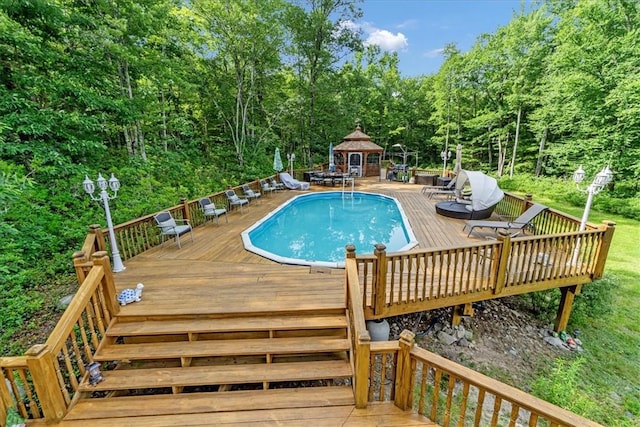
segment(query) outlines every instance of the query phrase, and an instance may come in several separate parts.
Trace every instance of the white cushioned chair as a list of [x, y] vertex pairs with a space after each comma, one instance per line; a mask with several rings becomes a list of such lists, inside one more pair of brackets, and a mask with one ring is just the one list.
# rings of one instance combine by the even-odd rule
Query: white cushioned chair
[[207, 197], [199, 200], [199, 203], [205, 217], [205, 219], [211, 217], [215, 217], [217, 223], [219, 226], [219, 216], [224, 215], [227, 223], [228, 223], [227, 210], [226, 208], [218, 208], [211, 200]]
[[[191, 234], [191, 238], [193, 242], [192, 228], [187, 219], [177, 220], [172, 217], [171, 213], [167, 211], [163, 211], [154, 216], [154, 219], [160, 229], [163, 243], [166, 237], [174, 237], [180, 249], [181, 247], [180, 236], [188, 232]], [[177, 223], [183, 223], [180, 225]]]

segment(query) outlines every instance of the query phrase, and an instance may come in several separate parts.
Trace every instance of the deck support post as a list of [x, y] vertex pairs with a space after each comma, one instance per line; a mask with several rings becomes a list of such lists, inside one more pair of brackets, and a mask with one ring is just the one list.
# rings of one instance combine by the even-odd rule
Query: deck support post
[[594, 272], [592, 278], [595, 280], [602, 278], [609, 250], [611, 244], [616, 223], [612, 221], [604, 220], [601, 227], [605, 229], [605, 233], [597, 250], [595, 261]]
[[499, 252], [495, 255], [494, 261], [495, 276], [494, 291], [493, 293], [497, 295], [501, 293], [504, 287], [509, 259], [511, 250], [511, 239], [509, 233], [505, 230], [499, 230], [497, 239], [501, 243]]
[[375, 245], [374, 255], [377, 257], [376, 265], [376, 269], [374, 277], [375, 281], [373, 285], [374, 296], [373, 300], [375, 305], [373, 309], [375, 315], [381, 315], [386, 307], [386, 296], [387, 274], [386, 246], [380, 243]]
[[411, 331], [404, 329], [400, 335], [399, 342], [399, 348], [396, 371], [395, 386], [395, 405], [401, 409], [406, 410], [412, 407], [412, 401], [413, 397], [411, 380], [412, 382], [412, 370], [410, 353], [415, 343], [415, 334]]
[[451, 326], [457, 326], [460, 324], [462, 317], [467, 316], [474, 316], [474, 311], [472, 303], [466, 303], [461, 305], [457, 305], [453, 307], [452, 319]]
[[33, 345], [26, 353], [27, 359], [27, 364], [33, 380], [33, 384], [40, 402], [42, 410], [45, 420], [49, 423], [61, 420], [65, 415], [67, 411], [67, 407], [64, 396], [61, 389], [61, 384], [59, 383], [54, 362], [54, 357], [47, 345], [43, 344]]
[[558, 332], [566, 330], [568, 322], [571, 312], [573, 303], [575, 296], [578, 292], [578, 286], [570, 286], [566, 287], [560, 288], [561, 293], [561, 297], [557, 313], [554, 329], [554, 331]]
[[94, 266], [103, 266], [104, 276], [102, 280], [102, 288], [105, 299], [105, 304], [112, 318], [116, 316], [120, 310], [120, 305], [118, 304], [114, 278], [108, 255], [106, 251], [103, 251], [94, 253], [92, 258]]

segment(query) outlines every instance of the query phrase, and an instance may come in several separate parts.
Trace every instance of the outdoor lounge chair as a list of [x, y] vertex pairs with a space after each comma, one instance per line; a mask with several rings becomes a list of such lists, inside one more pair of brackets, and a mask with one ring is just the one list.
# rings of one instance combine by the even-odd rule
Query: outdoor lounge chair
[[261, 197], [261, 193], [259, 192], [254, 191], [250, 188], [248, 184], [245, 184], [241, 187], [245, 197], [250, 200], [254, 200], [259, 201], [257, 200]]
[[230, 208], [234, 206], [239, 206], [240, 208], [240, 212], [242, 215], [243, 211], [243, 206], [248, 204], [249, 200], [245, 198], [241, 198], [237, 195], [233, 189], [230, 189], [225, 191], [225, 193], [227, 197], [229, 205]]
[[215, 217], [217, 225], [219, 222], [219, 215], [225, 215], [226, 222], [228, 223], [227, 210], [226, 208], [217, 208], [215, 204], [208, 198], [202, 198], [199, 202], [200, 206], [203, 211], [205, 218], [211, 217]]
[[272, 186], [275, 190], [280, 191], [285, 189], [285, 185], [283, 183], [275, 182], [277, 181], [273, 178], [268, 179], [270, 180], [271, 188]]
[[290, 189], [295, 190], [308, 190], [311, 184], [307, 182], [302, 182], [295, 179], [288, 173], [282, 172], [280, 175], [280, 179], [285, 186]]
[[447, 185], [443, 186], [427, 186], [423, 187], [421, 192], [426, 195], [430, 200], [435, 195], [446, 195], [450, 198], [455, 196], [456, 186], [456, 179], [452, 179]]
[[[177, 220], [172, 217], [171, 213], [167, 211], [162, 211], [153, 217], [161, 231], [162, 240], [163, 244], [166, 237], [174, 237], [180, 249], [181, 247], [180, 236], [188, 232], [191, 233], [191, 238], [193, 242], [192, 228], [187, 219]], [[182, 223], [182, 225], [177, 225], [178, 221]]]
[[535, 203], [517, 218], [512, 221], [495, 221], [473, 220], [467, 221], [462, 229], [469, 228], [468, 236], [472, 233], [475, 228], [490, 228], [495, 230], [504, 229], [514, 237], [524, 231], [527, 227], [531, 227], [531, 223], [535, 217], [547, 209], [549, 209], [544, 205]]

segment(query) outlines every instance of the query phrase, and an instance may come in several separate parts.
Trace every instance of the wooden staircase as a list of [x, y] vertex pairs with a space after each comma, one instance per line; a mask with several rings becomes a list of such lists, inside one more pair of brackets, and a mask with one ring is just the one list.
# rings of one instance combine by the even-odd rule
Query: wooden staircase
[[121, 425], [152, 426], [245, 424], [250, 425], [337, 425], [353, 411], [352, 370], [347, 322], [344, 309], [282, 314], [176, 317], [147, 319], [115, 318], [93, 359], [102, 363], [104, 380], [94, 386], [85, 381], [80, 387], [80, 396], [60, 426], [106, 426]]

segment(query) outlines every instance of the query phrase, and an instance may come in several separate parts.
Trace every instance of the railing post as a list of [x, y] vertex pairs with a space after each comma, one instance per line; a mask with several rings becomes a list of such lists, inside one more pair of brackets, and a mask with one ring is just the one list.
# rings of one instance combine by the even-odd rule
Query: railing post
[[104, 251], [93, 254], [92, 258], [94, 266], [102, 266], [104, 271], [104, 276], [102, 280], [102, 288], [105, 299], [105, 303], [112, 317], [114, 317], [120, 312], [120, 306], [117, 301], [117, 292], [115, 287], [115, 283], [107, 252]]
[[399, 349], [396, 369], [395, 388], [395, 405], [401, 409], [406, 410], [412, 407], [412, 383], [411, 360], [410, 354], [415, 342], [415, 333], [405, 329], [400, 335], [399, 344]]
[[504, 288], [510, 255], [511, 249], [511, 238], [509, 234], [506, 230], [498, 230], [498, 240], [501, 244], [499, 254], [494, 258], [494, 262], [497, 263], [494, 287], [494, 294], [500, 294]]
[[533, 203], [532, 201], [533, 197], [532, 194], [528, 193], [524, 196], [524, 202], [521, 213], [520, 214], [524, 213]]
[[85, 269], [87, 265], [87, 259], [83, 251], [77, 251], [73, 253], [72, 257], [78, 283], [80, 286], [86, 278]]
[[374, 298], [372, 298], [374, 305], [373, 310], [375, 315], [379, 315], [383, 313], [383, 311], [386, 306], [386, 296], [387, 274], [386, 246], [380, 243], [375, 245], [374, 255], [377, 257], [375, 276], [374, 274], [375, 281], [373, 285]]
[[182, 209], [183, 213], [183, 219], [190, 221], [189, 204], [188, 200], [185, 198], [181, 198]]
[[[346, 259], [355, 259], [356, 255], [356, 249], [355, 245], [351, 244], [349, 244], [345, 246], [346, 254]], [[349, 306], [349, 297], [348, 280], [348, 276], [349, 275], [345, 274], [345, 306]], [[361, 308], [364, 309], [364, 306]], [[364, 298], [363, 296], [363, 300], [364, 302]]]
[[606, 261], [608, 256], [609, 249], [611, 244], [616, 223], [612, 221], [604, 220], [602, 226], [605, 230], [604, 235], [599, 245], [596, 257], [592, 279], [596, 280], [602, 278]]
[[[102, 230], [99, 224], [93, 224], [89, 226], [89, 232], [95, 235], [94, 240], [94, 252], [106, 251], [106, 247], [104, 235]], [[87, 254], [85, 255], [89, 256], [92, 254]]]
[[370, 342], [371, 340], [369, 332], [365, 330], [356, 338], [356, 345], [357, 345], [355, 361], [355, 402], [356, 408], [366, 408], [368, 403], [369, 376], [370, 366]]
[[42, 411], [47, 422], [59, 421], [66, 415], [67, 407], [64, 396], [61, 389], [62, 385], [59, 383], [54, 362], [54, 356], [46, 344], [40, 344], [32, 346], [26, 353], [27, 358], [27, 364], [33, 380], [33, 385], [35, 389], [41, 405]]

